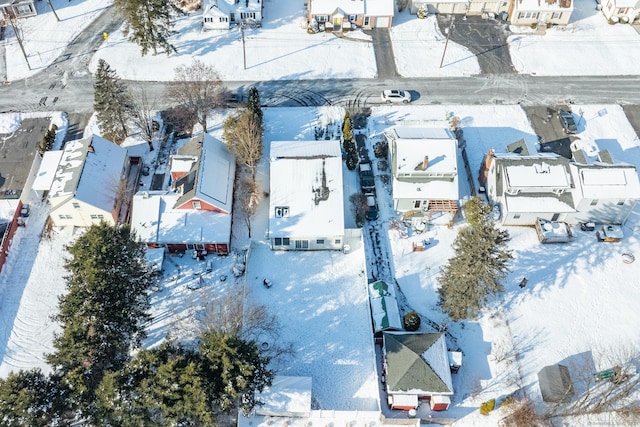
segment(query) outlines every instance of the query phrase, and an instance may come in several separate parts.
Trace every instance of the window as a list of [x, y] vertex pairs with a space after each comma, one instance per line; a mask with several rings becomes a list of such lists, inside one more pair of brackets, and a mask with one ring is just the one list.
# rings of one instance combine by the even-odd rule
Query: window
[[93, 220], [103, 220], [104, 218], [104, 216], [100, 214], [91, 214], [90, 217]]
[[349, 15], [349, 22], [353, 22], [357, 21], [357, 16], [355, 15]]
[[295, 249], [308, 249], [309, 245], [307, 244], [310, 243], [306, 240], [296, 240], [295, 243]]
[[282, 238], [282, 245], [285, 246], [290, 246], [290, 239], [288, 238]]
[[316, 242], [317, 245], [323, 245], [325, 244], [325, 240], [323, 239], [317, 239]]
[[255, 12], [243, 12], [239, 15], [241, 15], [241, 19], [255, 19], [256, 17], [256, 16]]
[[538, 13], [536, 12], [520, 12], [518, 16], [518, 19], [537, 19], [538, 17]]
[[275, 207], [275, 216], [276, 218], [287, 217], [289, 216], [289, 207], [281, 206], [279, 207]]
[[552, 15], [551, 19], [560, 19], [562, 16], [562, 12], [553, 12]]
[[596, 199], [595, 199], [591, 201], [590, 206], [596, 206], [598, 204], [598, 200]]
[[415, 209], [419, 209], [421, 205], [421, 200], [415, 200], [414, 203], [414, 207]]
[[220, 22], [224, 22], [224, 23], [228, 22], [228, 17], [220, 17]]
[[199, 201], [193, 201], [192, 204], [193, 208], [196, 209], [201, 209], [201, 202]]
[[18, 5], [17, 7], [18, 13], [19, 15], [26, 14], [34, 12], [33, 11], [30, 5], [26, 4], [24, 5]]
[[80, 204], [76, 202], [73, 202], [72, 204], [74, 208], [80, 208]]
[[335, 242], [336, 245], [341, 244], [341, 240], [340, 239], [336, 239]]
[[626, 14], [628, 10], [628, 8], [618, 8], [617, 14], [620, 15]]
[[278, 237], [276, 238], [274, 238], [274, 246], [281, 246], [282, 244], [282, 238]]
[[213, 22], [213, 18], [209, 17], [205, 17], [204, 20], [205, 23], [208, 23]]
[[616, 205], [621, 206], [625, 204], [625, 201], [623, 200], [621, 200], [616, 203], [618, 204]]
[[316, 17], [316, 21], [319, 23], [323, 23], [327, 21], [327, 16], [319, 15], [317, 16]]
[[515, 219], [519, 219], [521, 215], [522, 214], [516, 213], [518, 214], [514, 214], [513, 218]]
[[59, 217], [59, 219], [63, 219], [62, 220], [66, 219], [66, 215], [60, 214]]

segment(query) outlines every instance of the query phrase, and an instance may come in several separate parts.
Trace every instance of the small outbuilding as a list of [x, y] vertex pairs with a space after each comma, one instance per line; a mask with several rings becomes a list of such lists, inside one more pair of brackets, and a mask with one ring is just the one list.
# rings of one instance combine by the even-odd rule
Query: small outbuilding
[[541, 393], [544, 402], [552, 403], [569, 402], [574, 394], [573, 384], [570, 377], [569, 370], [566, 366], [558, 364], [546, 366], [538, 372], [538, 380]]

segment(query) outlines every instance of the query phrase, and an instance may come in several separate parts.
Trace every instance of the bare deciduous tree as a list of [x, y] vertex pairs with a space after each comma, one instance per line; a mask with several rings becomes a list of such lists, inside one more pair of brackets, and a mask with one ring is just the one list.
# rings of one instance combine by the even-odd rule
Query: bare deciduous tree
[[149, 146], [149, 150], [153, 151], [154, 122], [153, 118], [156, 110], [156, 99], [150, 99], [147, 91], [143, 85], [138, 84], [131, 91], [132, 104], [131, 107], [131, 119], [134, 124], [140, 131], [143, 135]]
[[356, 225], [360, 227], [364, 224], [365, 218], [368, 208], [367, 199], [365, 195], [359, 192], [351, 195], [349, 199], [352, 205], [352, 210], [355, 216]]
[[237, 115], [228, 117], [224, 124], [223, 139], [227, 145], [234, 153], [238, 162], [248, 167], [250, 170], [252, 178], [255, 182], [256, 167], [262, 156], [262, 125], [258, 117], [247, 109]]
[[242, 170], [239, 174], [242, 177], [238, 180], [238, 184], [234, 194], [244, 217], [245, 223], [248, 229], [248, 237], [251, 238], [251, 220], [255, 212], [260, 199], [260, 195], [257, 182], [253, 179], [247, 176], [243, 176]]
[[175, 76], [173, 81], [168, 83], [168, 95], [171, 100], [187, 109], [198, 121], [202, 126], [205, 133], [207, 130], [207, 115], [208, 111], [223, 104], [223, 94], [227, 91], [214, 68], [196, 59], [189, 65], [181, 65], [175, 68]]

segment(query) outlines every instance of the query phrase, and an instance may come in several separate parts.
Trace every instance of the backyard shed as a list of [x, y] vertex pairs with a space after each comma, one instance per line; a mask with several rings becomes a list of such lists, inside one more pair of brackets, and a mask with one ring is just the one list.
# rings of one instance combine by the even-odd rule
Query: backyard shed
[[568, 368], [563, 365], [558, 364], [546, 366], [538, 372], [538, 379], [540, 390], [542, 395], [543, 401], [553, 403], [566, 402], [570, 401], [574, 393], [573, 387]]

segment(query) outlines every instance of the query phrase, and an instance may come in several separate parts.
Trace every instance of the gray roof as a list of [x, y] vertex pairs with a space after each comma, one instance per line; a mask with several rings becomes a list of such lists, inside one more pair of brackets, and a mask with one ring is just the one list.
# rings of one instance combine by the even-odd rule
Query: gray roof
[[[387, 373], [387, 388], [392, 392], [419, 390], [425, 392], [441, 394], [453, 394], [446, 349], [442, 333], [385, 333], [383, 334]], [[442, 360], [425, 360], [425, 354], [429, 354]], [[427, 352], [433, 347], [442, 346], [442, 349], [436, 348], [434, 352]], [[448, 378], [441, 378], [441, 376], [448, 376]], [[442, 370], [443, 365], [447, 370]]]
[[569, 402], [574, 393], [573, 387], [568, 368], [563, 365], [556, 364], [554, 365], [545, 366], [538, 374], [538, 380], [543, 400], [543, 401], [555, 403], [562, 402]]

